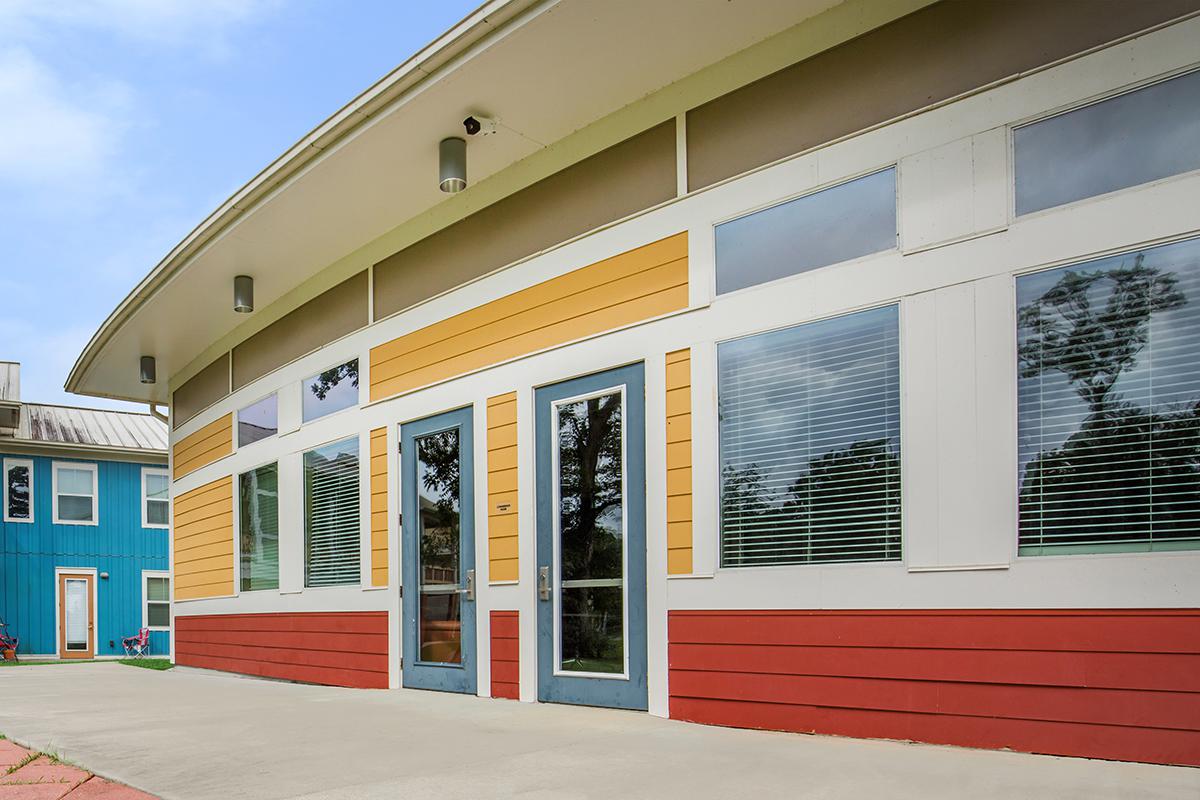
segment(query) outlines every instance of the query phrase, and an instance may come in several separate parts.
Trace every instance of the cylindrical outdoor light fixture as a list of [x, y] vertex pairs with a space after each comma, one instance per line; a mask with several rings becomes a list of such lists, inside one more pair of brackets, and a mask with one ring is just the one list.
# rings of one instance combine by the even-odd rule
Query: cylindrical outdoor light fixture
[[140, 357], [140, 382], [144, 384], [152, 384], [156, 383], [156, 362], [154, 356], [146, 356], [144, 355]]
[[439, 147], [439, 188], [445, 193], [456, 193], [463, 190], [467, 184], [466, 161], [466, 143], [464, 139], [457, 137], [449, 137], [441, 141]]
[[249, 313], [253, 311], [254, 303], [253, 277], [245, 275], [240, 275], [235, 277], [234, 282], [234, 311], [240, 313]]

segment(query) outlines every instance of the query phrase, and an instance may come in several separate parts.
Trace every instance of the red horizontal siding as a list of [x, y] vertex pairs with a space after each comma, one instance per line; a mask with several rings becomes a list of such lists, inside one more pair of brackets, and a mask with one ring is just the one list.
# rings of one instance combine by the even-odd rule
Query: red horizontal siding
[[491, 644], [491, 695], [498, 698], [519, 699], [519, 611], [498, 611], [492, 610], [490, 616]]
[[388, 636], [386, 612], [360, 612], [326, 613], [322, 612], [184, 616], [175, 617], [176, 659], [178, 664], [294, 681], [359, 688], [386, 688], [388, 684]]
[[838, 611], [671, 611], [669, 618], [670, 716], [713, 724], [1019, 750], [1053, 754], [1200, 766], [1200, 610]]

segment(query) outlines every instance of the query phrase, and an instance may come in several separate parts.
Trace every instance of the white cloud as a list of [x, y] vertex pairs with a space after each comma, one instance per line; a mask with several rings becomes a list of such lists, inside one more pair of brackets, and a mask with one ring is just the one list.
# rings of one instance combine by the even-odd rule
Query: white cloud
[[82, 399], [63, 390], [64, 379], [94, 332], [91, 325], [35, 325], [25, 320], [0, 317], [0, 337], [7, 341], [19, 342], [19, 347], [7, 349], [0, 357], [21, 361], [21, 399], [27, 402], [75, 405], [85, 404], [94, 407], [117, 408], [137, 408], [131, 404], [94, 398]]
[[282, 0], [52, 0], [0, 0], [0, 32], [0, 42], [7, 38], [21, 40], [46, 37], [57, 30], [74, 29], [105, 33], [127, 41], [157, 46], [172, 45], [187, 45], [218, 56], [225, 52], [226, 38], [229, 33], [277, 8]]
[[96, 177], [115, 154], [132, 108], [132, 93], [120, 82], [93, 82], [86, 86], [70, 86], [29, 51], [18, 49], [0, 50], [0, 107], [6, 109], [5, 125], [0, 125], [0, 181], [10, 180], [40, 184], [70, 178], [87, 181]]
[[81, 69], [71, 58], [71, 36], [103, 37], [167, 52], [174, 58], [181, 47], [189, 57], [221, 57], [228, 51], [230, 37], [280, 5], [278, 0], [0, 0], [0, 108], [6, 109], [4, 124], [0, 126], [0, 184], [15, 182], [67, 201], [120, 191], [130, 183], [130, 176], [116, 165], [126, 132], [135, 124], [153, 124], [153, 114], [137, 107], [137, 95], [128, 83]]

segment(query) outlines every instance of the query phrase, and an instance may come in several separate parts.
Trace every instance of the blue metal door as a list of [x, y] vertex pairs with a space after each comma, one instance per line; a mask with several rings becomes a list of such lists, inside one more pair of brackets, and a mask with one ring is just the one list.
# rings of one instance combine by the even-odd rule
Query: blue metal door
[[536, 390], [538, 629], [538, 698], [543, 701], [646, 710], [645, 425], [644, 365], [634, 364]]
[[403, 686], [476, 694], [476, 630], [472, 407], [468, 407], [401, 425], [401, 461], [403, 592]]

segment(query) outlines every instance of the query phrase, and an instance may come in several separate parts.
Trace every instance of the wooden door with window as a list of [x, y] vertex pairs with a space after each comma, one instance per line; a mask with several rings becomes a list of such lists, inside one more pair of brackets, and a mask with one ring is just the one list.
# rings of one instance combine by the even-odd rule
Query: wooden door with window
[[63, 573], [58, 576], [59, 586], [59, 657], [63, 659], [76, 659], [93, 658], [95, 651], [94, 610], [92, 606], [94, 597], [93, 586], [94, 576], [86, 573], [75, 574]]

